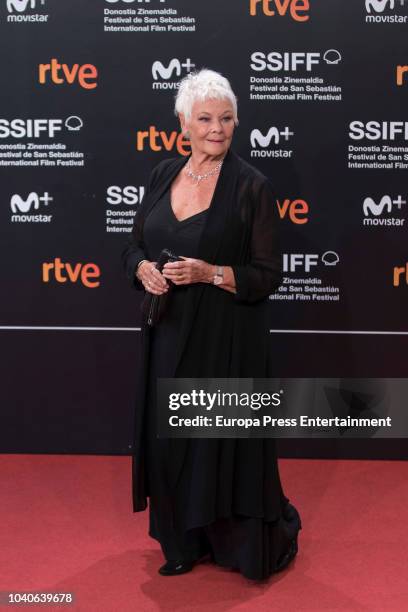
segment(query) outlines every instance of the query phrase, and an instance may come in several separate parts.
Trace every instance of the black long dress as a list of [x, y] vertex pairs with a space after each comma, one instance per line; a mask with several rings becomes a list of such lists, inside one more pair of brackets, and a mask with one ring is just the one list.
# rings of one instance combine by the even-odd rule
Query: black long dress
[[[180, 441], [176, 439], [157, 439], [156, 434], [156, 379], [173, 375], [185, 299], [189, 286], [173, 286], [165, 317], [151, 332], [150, 357], [148, 372], [147, 411], [144, 428], [149, 499], [149, 535], [159, 541], [166, 560], [198, 560], [210, 552], [216, 564], [240, 570], [243, 575], [252, 579], [263, 579], [278, 569], [281, 562], [296, 537], [301, 526], [299, 515], [294, 507], [288, 502], [281, 517], [276, 522], [240, 515], [218, 519], [210, 524], [183, 531], [183, 513], [193, 489], [190, 466], [186, 463], [176, 484], [170, 483], [169, 470], [175, 448]], [[206, 210], [180, 221], [175, 217], [170, 200], [170, 189], [167, 189], [145, 220], [144, 227], [144, 245], [147, 258], [152, 261], [156, 261], [161, 250], [167, 247], [177, 254], [189, 257], [197, 257], [197, 246], [208, 214]], [[192, 452], [198, 441], [191, 438], [188, 443]]]

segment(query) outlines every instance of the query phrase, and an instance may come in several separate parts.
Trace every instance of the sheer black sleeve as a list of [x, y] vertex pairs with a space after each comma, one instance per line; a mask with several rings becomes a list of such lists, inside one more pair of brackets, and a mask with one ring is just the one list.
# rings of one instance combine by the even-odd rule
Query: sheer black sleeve
[[276, 291], [282, 282], [282, 256], [278, 237], [279, 219], [276, 204], [276, 196], [269, 180], [265, 178], [255, 190], [252, 197], [254, 209], [251, 222], [250, 241], [250, 261], [245, 265], [232, 265], [236, 286], [235, 299], [240, 302], [254, 302], [264, 298]]
[[143, 237], [143, 225], [146, 210], [149, 204], [149, 197], [156, 180], [162, 162], [155, 167], [151, 173], [146, 191], [142, 202], [139, 206], [134, 219], [132, 230], [121, 255], [122, 264], [126, 275], [130, 282], [132, 287], [138, 290], [144, 290], [144, 287], [140, 280], [136, 277], [135, 272], [138, 265], [142, 260], [147, 258], [144, 248]]

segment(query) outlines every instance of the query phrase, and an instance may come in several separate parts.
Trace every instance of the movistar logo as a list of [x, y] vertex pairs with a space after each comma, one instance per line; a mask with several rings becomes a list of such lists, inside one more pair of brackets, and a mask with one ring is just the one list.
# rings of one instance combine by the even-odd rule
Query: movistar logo
[[40, 202], [42, 202], [46, 205], [54, 199], [46, 192], [40, 197], [36, 192], [30, 192], [26, 199], [23, 199], [20, 195], [16, 194], [11, 197], [10, 207], [13, 213], [22, 212], [20, 213], [25, 213], [31, 210], [31, 209], [38, 210], [40, 206]]
[[371, 198], [369, 197], [364, 200], [363, 207], [364, 216], [368, 216], [370, 213], [375, 216], [380, 216], [384, 212], [384, 208], [389, 214], [392, 210], [392, 201], [390, 196], [383, 196], [381, 200], [378, 204]]
[[368, 13], [371, 13], [371, 9], [378, 13], [382, 13], [389, 5], [389, 9], [392, 10], [395, 8], [395, 0], [366, 0], [366, 9]]
[[180, 77], [182, 72], [182, 68], [185, 68], [188, 73], [191, 69], [195, 67], [195, 64], [191, 63], [191, 59], [187, 58], [183, 64], [178, 58], [173, 58], [166, 67], [162, 62], [157, 60], [153, 63], [152, 68], [152, 73], [154, 80], [158, 80], [160, 78], [167, 80], [174, 76]]
[[260, 130], [256, 129], [252, 130], [250, 139], [252, 148], [258, 145], [262, 147], [270, 146], [269, 145], [272, 139], [276, 145], [279, 141], [279, 130], [275, 127], [271, 127], [265, 137]]
[[[36, 0], [7, 0], [7, 8], [8, 12], [13, 12], [13, 10], [19, 12], [23, 12], [29, 8], [33, 10], [36, 8]], [[45, 0], [41, 0], [40, 4], [44, 5]]]
[[273, 141], [275, 145], [279, 144], [281, 137], [284, 137], [286, 141], [289, 139], [289, 136], [293, 136], [294, 133], [289, 131], [289, 127], [285, 127], [285, 130], [280, 132], [277, 127], [271, 127], [265, 136], [259, 129], [252, 130], [250, 137], [251, 147], [256, 148], [257, 146], [264, 147], [262, 148], [269, 146], [272, 141]]
[[381, 198], [380, 203], [376, 203], [372, 198], [368, 197], [364, 199], [363, 206], [363, 210], [365, 217], [370, 215], [379, 216], [385, 212], [391, 213], [394, 205], [401, 211], [402, 205], [406, 205], [406, 201], [402, 199], [401, 194], [394, 201], [390, 196], [386, 195]]

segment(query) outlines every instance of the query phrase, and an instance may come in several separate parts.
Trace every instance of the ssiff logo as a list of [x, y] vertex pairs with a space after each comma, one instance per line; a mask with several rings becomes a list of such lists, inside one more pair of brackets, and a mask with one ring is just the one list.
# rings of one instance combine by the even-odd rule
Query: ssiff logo
[[69, 131], [78, 131], [84, 126], [81, 118], [77, 116], [70, 116], [65, 121], [61, 119], [21, 119], [17, 118], [10, 120], [0, 118], [0, 138], [14, 138], [18, 139], [25, 138], [41, 138], [43, 135], [52, 138], [65, 127]]
[[173, 58], [167, 66], [157, 59], [152, 66], [152, 74], [154, 81], [152, 85], [152, 89], [175, 89], [179, 87], [179, 82], [171, 80], [174, 76], [180, 78], [182, 74], [182, 70], [184, 67], [188, 74], [196, 65], [192, 63], [190, 58], [188, 58], [183, 62], [176, 58]]
[[[251, 61], [250, 68], [258, 73], [267, 70], [274, 72], [295, 72], [304, 69], [308, 72], [312, 71], [314, 66], [319, 66], [322, 55], [320, 52], [284, 52], [274, 51], [266, 53], [261, 51], [256, 51], [251, 54]], [[328, 64], [333, 64], [337, 63], [341, 60], [341, 56], [337, 50], [337, 62], [332, 59], [332, 54], [335, 50], [330, 49], [330, 55], [323, 54], [323, 60]]]
[[122, 187], [116, 185], [112, 185], [107, 188], [106, 197], [106, 202], [112, 205], [116, 205], [123, 204], [131, 206], [135, 205], [140, 204], [144, 196], [145, 191], [145, 187], [141, 186], [137, 187], [132, 185], [129, 185]]
[[326, 266], [336, 266], [339, 261], [339, 257], [337, 253], [333, 251], [326, 251], [323, 255], [298, 253], [283, 254], [283, 272], [296, 272], [299, 268], [304, 272], [308, 273], [321, 262]]
[[138, 131], [136, 138], [136, 147], [138, 151], [142, 151], [148, 148], [153, 151], [158, 152], [163, 150], [170, 151], [176, 148], [179, 154], [186, 156], [190, 154], [191, 150], [190, 141], [184, 139], [183, 134], [173, 130], [169, 135], [164, 131], [158, 131], [155, 126], [150, 126], [148, 131]]
[[309, 21], [309, 17], [310, 4], [309, 0], [249, 0], [249, 11], [251, 16], [256, 16], [258, 12], [266, 16], [271, 17], [278, 16], [283, 17], [289, 14], [294, 21], [301, 22]]
[[39, 64], [39, 84], [46, 84], [49, 78], [56, 85], [65, 84], [72, 85], [77, 81], [80, 86], [85, 89], [93, 89], [97, 87], [97, 82], [98, 72], [96, 67], [92, 64], [84, 64], [80, 66], [79, 64], [74, 64], [70, 67], [64, 63], [60, 64], [56, 58], [52, 58], [50, 63], [44, 64]]
[[42, 265], [42, 281], [45, 283], [49, 283], [52, 279], [59, 283], [65, 283], [68, 281], [72, 283], [81, 282], [86, 288], [97, 288], [100, 284], [100, 280], [91, 280], [94, 279], [99, 279], [101, 274], [99, 266], [93, 263], [84, 264], [80, 263], [73, 265], [69, 263], [63, 263], [60, 258], [55, 258], [53, 262], [44, 262]]
[[136, 206], [140, 204], [145, 194], [145, 186], [126, 185], [124, 186], [114, 185], [110, 185], [106, 191], [106, 203], [112, 207], [106, 207], [106, 225], [105, 229], [107, 233], [130, 233], [132, 229], [135, 213], [136, 215]]
[[354, 140], [361, 140], [366, 139], [371, 141], [380, 140], [389, 140], [393, 141], [398, 140], [408, 140], [408, 121], [384, 121], [380, 122], [376, 121], [369, 121], [365, 123], [361, 121], [352, 121], [349, 125], [349, 137]]
[[252, 149], [251, 152], [251, 157], [261, 157], [284, 158], [288, 158], [292, 157], [293, 150], [281, 149], [275, 149], [269, 148], [271, 142], [275, 145], [279, 145], [283, 139], [288, 143], [288, 139], [295, 134], [286, 126], [283, 131], [274, 126], [269, 128], [269, 129], [265, 135], [258, 129], [252, 129], [250, 137], [250, 141]]

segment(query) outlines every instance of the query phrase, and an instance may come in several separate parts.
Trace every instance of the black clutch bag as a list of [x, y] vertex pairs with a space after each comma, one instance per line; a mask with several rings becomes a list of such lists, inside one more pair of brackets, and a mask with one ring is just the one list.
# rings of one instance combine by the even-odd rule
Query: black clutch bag
[[[141, 309], [144, 321], [148, 325], [152, 327], [158, 324], [165, 314], [166, 306], [172, 290], [173, 283], [167, 279], [169, 286], [168, 291], [160, 295], [151, 294], [148, 291], [145, 295], [141, 305]], [[165, 264], [170, 261], [178, 261], [182, 259], [167, 249], [163, 249], [159, 255], [156, 267], [161, 273]]]

